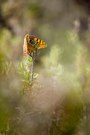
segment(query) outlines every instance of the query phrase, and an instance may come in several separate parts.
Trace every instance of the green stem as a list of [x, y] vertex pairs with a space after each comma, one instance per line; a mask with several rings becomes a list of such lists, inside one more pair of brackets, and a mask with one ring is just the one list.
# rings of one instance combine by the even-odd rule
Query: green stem
[[34, 70], [34, 58], [32, 58], [32, 62], [31, 71], [31, 82], [33, 82]]
[[32, 61], [31, 68], [30, 67], [31, 77], [31, 84], [33, 82], [34, 72], [34, 68], [35, 56], [33, 51]]

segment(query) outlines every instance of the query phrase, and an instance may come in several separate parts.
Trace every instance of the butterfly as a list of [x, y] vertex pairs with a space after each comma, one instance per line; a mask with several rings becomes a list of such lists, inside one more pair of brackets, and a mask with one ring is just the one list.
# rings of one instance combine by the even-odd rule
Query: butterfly
[[45, 42], [39, 38], [36, 37], [32, 35], [26, 34], [24, 38], [23, 51], [23, 55], [25, 56], [30, 55], [32, 57], [35, 55], [33, 54], [37, 54], [38, 49], [46, 48], [47, 46]]

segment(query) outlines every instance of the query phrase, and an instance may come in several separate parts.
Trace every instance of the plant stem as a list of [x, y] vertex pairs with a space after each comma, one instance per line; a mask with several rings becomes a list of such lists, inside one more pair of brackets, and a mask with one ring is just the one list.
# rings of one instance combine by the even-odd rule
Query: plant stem
[[32, 65], [31, 76], [31, 81], [33, 81], [34, 71], [34, 58], [32, 58]]
[[32, 58], [32, 63], [30, 68], [31, 78], [31, 84], [33, 81], [34, 71], [34, 67], [35, 57], [34, 52]]

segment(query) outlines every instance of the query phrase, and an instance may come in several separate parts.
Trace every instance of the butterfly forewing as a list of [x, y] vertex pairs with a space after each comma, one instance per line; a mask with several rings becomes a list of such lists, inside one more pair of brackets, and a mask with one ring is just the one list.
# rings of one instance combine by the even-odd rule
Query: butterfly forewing
[[46, 43], [42, 40], [38, 38], [35, 37], [35, 39], [37, 43], [37, 47], [38, 49], [45, 48], [47, 47]]

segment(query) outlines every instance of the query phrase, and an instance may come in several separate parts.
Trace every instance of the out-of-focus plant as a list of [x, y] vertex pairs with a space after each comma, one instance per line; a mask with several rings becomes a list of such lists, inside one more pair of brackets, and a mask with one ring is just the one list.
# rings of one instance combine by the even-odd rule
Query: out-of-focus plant
[[[83, 109], [84, 111], [84, 103], [82, 97], [82, 93], [80, 89], [77, 90], [72, 88], [72, 89], [67, 92], [65, 100], [63, 102], [63, 106], [57, 109], [59, 111], [56, 111], [52, 119], [52, 125], [50, 131], [50, 135], [73, 135], [76, 131], [77, 133], [78, 127], [79, 129], [82, 121], [82, 120], [84, 112]], [[58, 117], [54, 117], [57, 115], [58, 115]], [[58, 112], [61, 111], [61, 113]]]
[[59, 47], [57, 46], [59, 45], [53, 45], [53, 47], [52, 47], [50, 52], [49, 55], [44, 58], [43, 56], [42, 61], [43, 61], [46, 71], [47, 69], [46, 73], [47, 72], [49, 76], [60, 77], [61, 74], [63, 74], [63, 65], [59, 64], [59, 63], [61, 56], [61, 52]]
[[5, 55], [1, 52], [0, 53], [0, 75], [1, 79], [0, 77], [1, 81], [2, 79], [8, 77], [10, 72], [12, 72], [13, 67], [14, 69], [14, 64], [7, 59]]
[[31, 78], [30, 67], [32, 63], [32, 58], [28, 56], [28, 57], [23, 58], [22, 63], [21, 61], [18, 65], [18, 72], [20, 76], [20, 79], [22, 83], [22, 86], [23, 90], [30, 90], [31, 82], [32, 84]]

